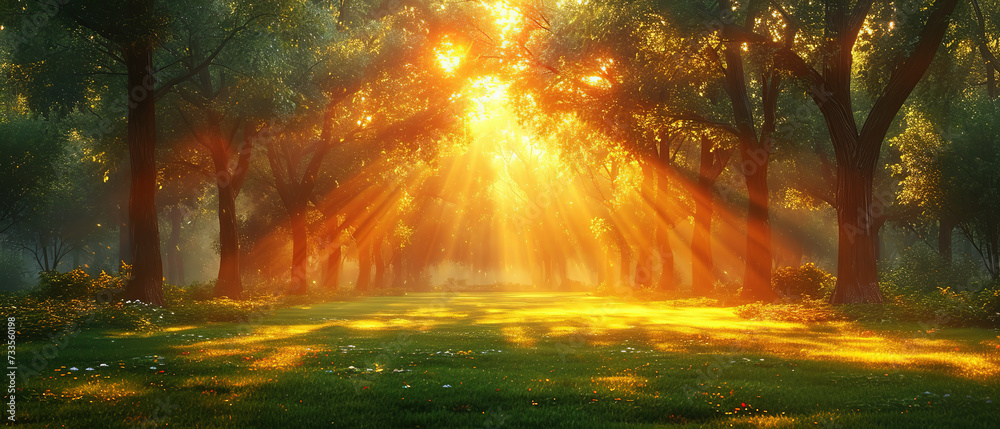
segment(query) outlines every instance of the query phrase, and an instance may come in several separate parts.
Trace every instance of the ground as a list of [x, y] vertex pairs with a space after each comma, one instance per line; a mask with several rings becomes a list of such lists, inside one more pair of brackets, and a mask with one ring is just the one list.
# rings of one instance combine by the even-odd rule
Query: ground
[[[246, 322], [174, 327], [162, 332], [139, 334], [89, 329], [67, 340], [39, 375], [21, 381], [17, 418], [29, 427], [303, 428], [307, 427], [384, 428], [661, 427], [684, 424], [695, 427], [806, 427], [845, 428], [884, 427], [997, 427], [1000, 423], [997, 392], [1000, 385], [1000, 337], [995, 329], [944, 329], [926, 324], [879, 326], [842, 322], [807, 324], [750, 321], [736, 317], [732, 308], [707, 307], [676, 301], [646, 303], [576, 294], [506, 293], [427, 293], [294, 307], [260, 313]], [[19, 354], [26, 359], [39, 345], [28, 345]]]

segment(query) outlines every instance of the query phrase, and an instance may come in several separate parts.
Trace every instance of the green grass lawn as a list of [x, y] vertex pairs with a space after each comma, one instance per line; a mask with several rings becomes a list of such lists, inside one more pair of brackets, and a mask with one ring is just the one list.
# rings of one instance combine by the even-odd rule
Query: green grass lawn
[[[17, 402], [19, 420], [28, 427], [115, 428], [119, 427], [242, 428], [366, 427], [381, 428], [657, 427], [679, 425], [714, 427], [814, 427], [837, 428], [892, 427], [999, 427], [1000, 332], [982, 329], [941, 329], [917, 324], [881, 329], [839, 321], [810, 325], [737, 319], [732, 308], [694, 307], [670, 301], [643, 303], [573, 294], [511, 293], [429, 293], [287, 308], [264, 314], [247, 322], [177, 327], [147, 335], [88, 330], [68, 339], [40, 374], [22, 383]], [[40, 344], [24, 344], [17, 353], [28, 362]]]

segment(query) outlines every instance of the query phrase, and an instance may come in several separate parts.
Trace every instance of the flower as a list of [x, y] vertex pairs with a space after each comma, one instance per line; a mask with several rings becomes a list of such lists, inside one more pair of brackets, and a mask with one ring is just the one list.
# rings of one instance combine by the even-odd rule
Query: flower
[[69, 371], [76, 371], [79, 369], [76, 367], [73, 367], [69, 368]]

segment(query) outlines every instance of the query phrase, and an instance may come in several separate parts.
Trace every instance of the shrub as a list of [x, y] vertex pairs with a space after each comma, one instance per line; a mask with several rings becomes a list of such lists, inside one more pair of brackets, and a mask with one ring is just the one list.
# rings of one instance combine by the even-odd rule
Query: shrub
[[978, 325], [995, 325], [998, 311], [995, 294], [997, 284], [982, 280], [983, 270], [975, 261], [962, 258], [950, 264], [933, 251], [924, 247], [906, 249], [891, 265], [883, 267], [880, 271], [880, 286], [887, 309], [886, 314], [902, 321], [925, 321], [932, 320], [952, 326]]
[[19, 340], [32, 340], [41, 339], [63, 331], [71, 331], [76, 329], [81, 318], [96, 307], [94, 303], [81, 300], [75, 300], [63, 301], [51, 299], [45, 299], [41, 300], [34, 296], [4, 296], [0, 307], [5, 315], [14, 315], [17, 319], [17, 331]]
[[982, 315], [986, 322], [995, 327], [1000, 327], [1000, 285], [995, 280], [992, 286], [983, 290], [979, 295], [979, 302], [982, 313]]
[[163, 315], [170, 314], [168, 310], [137, 301], [116, 301], [100, 307], [94, 312], [93, 326], [100, 328], [111, 328], [141, 332], [147, 332], [156, 330], [166, 323]]
[[215, 281], [208, 281], [206, 282], [199, 282], [193, 283], [184, 288], [186, 298], [193, 301], [202, 301], [214, 299], [214, 293]]
[[802, 302], [773, 304], [767, 303], [751, 303], [736, 308], [735, 312], [739, 317], [752, 320], [761, 320], [806, 323], [813, 323], [827, 321], [843, 320], [844, 316], [822, 300], [802, 300]]
[[740, 301], [740, 297], [742, 290], [742, 281], [729, 279], [724, 280], [720, 279], [715, 282], [712, 295], [726, 302], [736, 302]]
[[772, 276], [772, 287], [775, 292], [787, 299], [797, 300], [806, 299], [820, 299], [828, 297], [832, 293], [836, 280], [834, 276], [818, 268], [811, 262], [798, 267], [786, 267], [775, 270]]
[[109, 299], [119, 290], [123, 289], [131, 270], [127, 267], [122, 272], [112, 276], [104, 272], [94, 278], [79, 268], [63, 273], [56, 271], [48, 271], [40, 273], [39, 287], [31, 294], [40, 300], [50, 299], [63, 300], [88, 300], [95, 299], [99, 296], [104, 295], [105, 299]]
[[888, 301], [903, 297], [936, 293], [939, 289], [948, 288], [958, 291], [974, 289], [979, 289], [982, 270], [976, 262], [968, 259], [959, 259], [949, 264], [935, 252], [925, 246], [919, 246], [906, 249], [890, 263], [880, 267], [880, 285], [883, 296]]

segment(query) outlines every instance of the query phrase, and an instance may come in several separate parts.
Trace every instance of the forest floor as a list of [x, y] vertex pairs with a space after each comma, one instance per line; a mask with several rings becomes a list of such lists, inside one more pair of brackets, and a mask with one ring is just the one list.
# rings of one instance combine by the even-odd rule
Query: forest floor
[[[62, 343], [39, 376], [18, 381], [17, 420], [29, 427], [304, 428], [308, 427], [391, 428], [660, 427], [685, 424], [697, 427], [811, 427], [834, 428], [894, 427], [998, 427], [1000, 420], [1000, 331], [974, 328], [944, 328], [921, 325], [866, 326], [851, 322], [797, 323], [751, 321], [736, 317], [732, 308], [692, 306], [682, 301], [638, 302], [573, 294], [519, 293], [428, 293], [286, 308], [252, 317], [248, 322], [179, 326], [146, 335], [89, 329]], [[41, 346], [27, 343], [17, 352], [23, 359]]]

